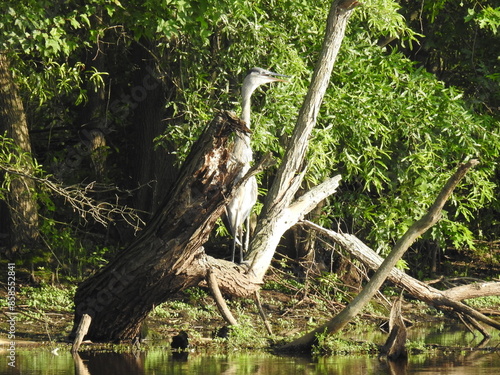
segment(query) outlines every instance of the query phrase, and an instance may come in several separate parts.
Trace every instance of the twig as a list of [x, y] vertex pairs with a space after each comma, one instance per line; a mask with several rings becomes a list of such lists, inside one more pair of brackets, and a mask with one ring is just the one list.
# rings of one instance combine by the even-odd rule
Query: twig
[[106, 227], [113, 221], [115, 216], [119, 216], [137, 232], [146, 224], [138, 215], [138, 211], [125, 205], [119, 205], [119, 197], [115, 195], [115, 203], [103, 202], [98, 201], [88, 195], [89, 192], [95, 192], [96, 183], [92, 182], [82, 187], [74, 185], [72, 186], [63, 186], [46, 178], [40, 178], [13, 168], [8, 165], [0, 164], [0, 168], [8, 173], [24, 177], [29, 178], [41, 184], [54, 193], [64, 198], [64, 199], [86, 222], [88, 214], [97, 222]]
[[263, 321], [267, 331], [270, 334], [268, 335], [272, 335], [272, 329], [266, 315], [264, 311], [261, 303], [259, 290], [256, 290], [255, 293], [255, 298], [256, 304], [258, 308], [259, 313]]

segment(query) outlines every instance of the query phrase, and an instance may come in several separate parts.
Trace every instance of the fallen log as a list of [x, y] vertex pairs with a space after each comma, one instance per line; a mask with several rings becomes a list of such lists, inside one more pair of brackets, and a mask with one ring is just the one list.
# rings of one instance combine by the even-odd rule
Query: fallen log
[[[391, 251], [385, 259], [379, 265], [375, 273], [357, 296], [338, 314], [326, 323], [320, 326], [301, 337], [277, 349], [283, 351], [310, 351], [317, 342], [318, 334], [333, 334], [338, 332], [348, 324], [354, 317], [360, 313], [364, 306], [372, 299], [411, 244], [420, 236], [431, 227], [440, 219], [442, 210], [445, 204], [455, 188], [465, 175], [469, 169], [478, 164], [478, 160], [472, 159], [465, 163], [460, 165], [452, 176], [450, 177], [425, 215], [411, 225], [410, 227], [396, 243]], [[490, 323], [499, 324], [462, 304], [462, 306], [455, 306], [455, 308], [461, 307], [461, 313], [468, 309], [469, 315], [478, 315], [491, 321]], [[448, 304], [452, 304], [456, 305], [455, 301], [447, 300]]]
[[[470, 298], [473, 294], [476, 297], [480, 296], [479, 292], [482, 288], [486, 295], [500, 295], [500, 282], [484, 283], [488, 285], [483, 288], [472, 287], [469, 289], [474, 289], [476, 293], [456, 293], [457, 288], [467, 289], [460, 287], [453, 288], [446, 291], [441, 291], [418, 280], [413, 278], [397, 268], [393, 268], [389, 274], [388, 279], [399, 287], [403, 288], [409, 293], [416, 298], [432, 305], [437, 308], [442, 309], [450, 308], [455, 311], [500, 330], [500, 323], [490, 318], [452, 297], [454, 296]], [[342, 246], [345, 249], [354, 257], [365, 264], [373, 270], [377, 270], [382, 263], [383, 259], [354, 235], [341, 233], [326, 229], [311, 222], [307, 221], [301, 222]]]
[[493, 282], [475, 282], [471, 284], [463, 285], [455, 287], [448, 289], [443, 292], [448, 298], [458, 301], [480, 297], [491, 296], [500, 296], [500, 282], [491, 281]]

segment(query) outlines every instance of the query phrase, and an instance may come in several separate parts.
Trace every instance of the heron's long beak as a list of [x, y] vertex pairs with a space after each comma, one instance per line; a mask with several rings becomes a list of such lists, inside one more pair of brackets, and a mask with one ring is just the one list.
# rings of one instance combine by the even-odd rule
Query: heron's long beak
[[278, 78], [276, 77], [291, 78], [291, 77], [286, 75], [275, 73], [276, 72], [267, 71], [265, 75], [267, 79], [268, 78], [271, 81], [288, 82], [288, 80], [280, 78]]

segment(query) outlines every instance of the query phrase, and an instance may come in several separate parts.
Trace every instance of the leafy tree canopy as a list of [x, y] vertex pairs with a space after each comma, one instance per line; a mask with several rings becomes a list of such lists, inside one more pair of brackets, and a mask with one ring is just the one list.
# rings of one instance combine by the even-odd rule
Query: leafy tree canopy
[[[0, 50], [7, 52], [14, 61], [16, 77], [26, 100], [36, 153], [49, 173], [66, 158], [83, 124], [78, 121], [95, 99], [105, 106], [109, 157], [114, 163], [107, 173], [107, 180], [118, 186], [127, 185], [130, 166], [128, 162], [136, 103], [119, 99], [131, 95], [133, 74], [140, 73], [146, 59], [137, 55], [140, 50], [154, 66], [153, 73], [164, 86], [163, 133], [156, 138], [156, 148], [175, 156], [175, 166], [179, 165], [207, 122], [219, 108], [238, 110], [239, 86], [247, 68], [261, 66], [292, 76], [289, 83], [260, 90], [254, 96], [254, 124], [252, 142], [257, 155], [270, 151], [279, 159], [290, 135], [320, 48], [329, 1], [204, 1], [190, 2], [182, 0], [143, 1], [133, 0], [50, 1], [34, 0], [24, 2], [4, 1], [4, 11], [0, 16]], [[457, 164], [473, 157], [482, 162], [456, 193], [443, 221], [433, 231], [431, 236], [443, 244], [472, 246], [483, 230], [496, 237], [499, 231], [490, 227], [498, 211], [497, 164], [500, 143], [498, 121], [498, 51], [490, 43], [498, 43], [498, 8], [493, 1], [427, 2], [368, 0], [355, 11], [321, 114], [321, 118], [310, 145], [307, 182], [313, 185], [338, 172], [343, 174], [342, 190], [328, 202], [320, 221], [327, 224], [337, 223], [354, 232], [359, 232], [381, 251], [385, 251], [425, 209]], [[52, 208], [45, 214], [53, 229], [59, 219], [82, 225], [66, 211], [61, 219]], [[83, 163], [71, 177], [83, 181], [91, 175], [89, 167]], [[400, 42], [381, 48], [376, 42], [387, 37], [398, 37]], [[57, 126], [66, 128], [58, 137], [47, 137], [45, 132]], [[261, 176], [261, 192], [265, 193], [273, 171]], [[420, 67], [411, 59], [425, 63]]]

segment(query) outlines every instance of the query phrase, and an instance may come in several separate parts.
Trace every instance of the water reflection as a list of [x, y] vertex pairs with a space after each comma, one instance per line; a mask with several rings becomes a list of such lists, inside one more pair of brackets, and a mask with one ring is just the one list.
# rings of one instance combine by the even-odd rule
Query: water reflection
[[[500, 353], [483, 351], [448, 351], [436, 350], [429, 353], [409, 356], [408, 362], [396, 363], [382, 361], [372, 356], [335, 356], [315, 358], [280, 357], [265, 353], [256, 354], [234, 353], [230, 355], [209, 355], [198, 353], [172, 353], [167, 342], [163, 347], [158, 346], [142, 351], [129, 351], [121, 353], [109, 352], [83, 351], [72, 356], [69, 352], [69, 347], [60, 349], [58, 355], [54, 355], [49, 348], [24, 349], [20, 346], [16, 352], [16, 368], [8, 367], [5, 352], [0, 351], [0, 374], [53, 375], [72, 374], [76, 375], [173, 374], [246, 374], [286, 375], [333, 374], [351, 375], [366, 374], [445, 374], [470, 375], [475, 374], [496, 375], [500, 373]], [[418, 328], [410, 330], [412, 339], [425, 338], [426, 343], [451, 346], [477, 345], [480, 340], [461, 329], [457, 330], [444, 325], [438, 335], [420, 332]], [[487, 346], [496, 347], [500, 340], [497, 332]]]
[[86, 375], [197, 374], [211, 375], [230, 374], [302, 375], [317, 374], [392, 374], [396, 375], [409, 374], [451, 374], [470, 375], [482, 374], [497, 375], [500, 371], [500, 355], [496, 353], [473, 352], [444, 354], [440, 351], [434, 354], [416, 355], [410, 356], [408, 363], [389, 363], [370, 356], [334, 356], [315, 359], [307, 358], [279, 357], [268, 354], [240, 354], [209, 356], [194, 353], [185, 358], [176, 360], [168, 349], [156, 349], [135, 353], [85, 352], [72, 356], [69, 352], [61, 351], [57, 357], [47, 349], [37, 350], [19, 351], [17, 355], [16, 368], [9, 368], [1, 357], [0, 362], [0, 374], [54, 375], [65, 374]]

